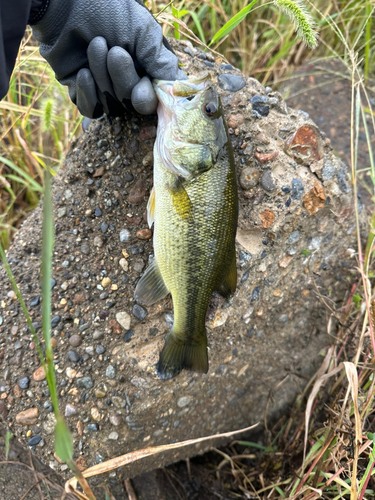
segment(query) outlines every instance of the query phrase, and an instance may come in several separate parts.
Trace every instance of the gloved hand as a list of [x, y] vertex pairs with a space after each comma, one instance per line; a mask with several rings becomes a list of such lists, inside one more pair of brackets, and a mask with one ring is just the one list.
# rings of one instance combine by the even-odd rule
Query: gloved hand
[[129, 99], [137, 111], [142, 114], [151, 114], [157, 109], [157, 99], [149, 78], [170, 80], [185, 79], [186, 75], [178, 67], [178, 60], [164, 37], [160, 26], [140, 0], [50, 0], [46, 11], [41, 20], [32, 26], [35, 37], [41, 42], [40, 53], [49, 63], [55, 72], [57, 80], [62, 84], [68, 86], [70, 98], [84, 116], [96, 118], [104, 113], [114, 116], [122, 115]]

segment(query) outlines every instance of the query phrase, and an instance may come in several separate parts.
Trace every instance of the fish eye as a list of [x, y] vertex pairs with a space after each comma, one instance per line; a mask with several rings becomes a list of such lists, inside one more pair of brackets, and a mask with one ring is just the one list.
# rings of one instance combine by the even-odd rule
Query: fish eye
[[204, 105], [204, 111], [206, 115], [210, 117], [212, 116], [216, 113], [217, 109], [214, 103], [210, 102], [209, 103]]

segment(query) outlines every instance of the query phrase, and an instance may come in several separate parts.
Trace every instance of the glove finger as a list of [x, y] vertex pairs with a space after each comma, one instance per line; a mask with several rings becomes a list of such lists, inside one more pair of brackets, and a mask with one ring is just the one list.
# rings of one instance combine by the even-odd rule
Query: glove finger
[[106, 114], [112, 116], [121, 116], [123, 112], [122, 104], [117, 101], [110, 77], [107, 68], [107, 64], [108, 48], [106, 39], [100, 36], [93, 38], [88, 47], [87, 52], [89, 65], [92, 75], [99, 90], [96, 92]]
[[103, 110], [102, 106], [98, 100], [95, 83], [91, 73], [89, 69], [83, 68], [77, 73], [76, 88], [76, 105], [81, 114], [90, 118], [98, 118], [103, 114]]
[[129, 53], [118, 45], [109, 49], [107, 60], [107, 65], [117, 99], [122, 102], [126, 99], [130, 99], [134, 87], [140, 80], [140, 79], [135, 69], [133, 60]]
[[145, 115], [155, 113], [158, 104], [158, 100], [149, 77], [143, 77], [137, 85], [133, 89], [131, 95], [131, 101], [133, 106], [138, 113]]

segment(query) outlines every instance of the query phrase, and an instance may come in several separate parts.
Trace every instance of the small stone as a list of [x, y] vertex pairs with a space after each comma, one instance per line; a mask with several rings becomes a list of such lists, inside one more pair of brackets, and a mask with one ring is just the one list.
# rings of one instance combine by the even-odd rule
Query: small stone
[[314, 187], [304, 196], [303, 201], [303, 205], [310, 215], [315, 215], [320, 209], [324, 207], [326, 199], [325, 191], [323, 186], [319, 183], [315, 181]]
[[102, 216], [102, 212], [100, 208], [101, 207], [96, 207], [94, 214], [96, 217], [100, 217]]
[[120, 242], [127, 242], [131, 241], [131, 234], [129, 230], [127, 229], [122, 229], [119, 234]]
[[76, 415], [78, 411], [76, 407], [75, 406], [71, 404], [67, 404], [65, 408], [65, 417], [70, 417]]
[[293, 258], [293, 257], [288, 255], [284, 255], [280, 260], [278, 264], [280, 268], [286, 268], [289, 264]]
[[144, 252], [144, 249], [140, 247], [137, 245], [131, 245], [129, 248], [129, 250], [130, 254], [135, 255], [136, 255], [140, 254]]
[[75, 294], [75, 295], [73, 299], [73, 303], [77, 305], [81, 304], [85, 302], [85, 296], [82, 294]]
[[108, 437], [108, 439], [116, 441], [116, 439], [117, 441], [119, 436], [117, 432], [114, 431], [110, 433]]
[[336, 169], [334, 165], [332, 163], [328, 162], [324, 164], [322, 171], [322, 176], [324, 181], [326, 181], [332, 178], [336, 173]]
[[94, 348], [93, 346], [89, 346], [85, 348], [85, 352], [90, 356], [93, 356], [94, 354]]
[[128, 197], [128, 202], [131, 204], [139, 204], [143, 202], [144, 200], [145, 193], [146, 189], [145, 185], [145, 181], [141, 178], [142, 179], [138, 179], [130, 191]]
[[32, 376], [34, 380], [38, 382], [43, 381], [47, 378], [46, 377], [45, 371], [43, 366], [40, 367], [34, 371], [33, 376]]
[[40, 298], [41, 297], [37, 296], [35, 298], [31, 300], [30, 305], [32, 307], [34, 307], [40, 304]]
[[89, 428], [87, 429], [93, 432], [97, 432], [99, 429], [99, 428], [98, 424], [88, 424], [87, 428]]
[[262, 176], [260, 183], [262, 188], [267, 191], [269, 192], [273, 190], [275, 188], [275, 184], [273, 179], [271, 170], [267, 170]]
[[99, 411], [96, 407], [93, 407], [91, 410], [91, 416], [94, 420], [99, 421], [102, 419], [102, 416]]
[[51, 326], [52, 328], [56, 328], [60, 322], [61, 321], [61, 317], [62, 316], [58, 315], [54, 317], [53, 317], [51, 321]]
[[346, 177], [346, 173], [344, 169], [342, 167], [337, 173], [337, 179], [340, 190], [345, 194], [349, 193], [351, 190], [351, 189]]
[[79, 326], [79, 330], [80, 332], [84, 332], [85, 330], [89, 329], [90, 325], [90, 323], [87, 323], [83, 324]]
[[149, 151], [144, 157], [142, 161], [142, 165], [146, 167], [151, 166], [153, 163], [153, 152], [151, 151]]
[[101, 286], [104, 288], [108, 287], [111, 283], [111, 279], [107, 277], [104, 277], [101, 282]]
[[130, 328], [131, 322], [131, 318], [129, 314], [125, 312], [118, 312], [116, 315], [116, 320], [125, 330], [129, 330]]
[[90, 252], [90, 247], [87, 245], [85, 244], [81, 246], [81, 252], [86, 255], [88, 255]]
[[133, 267], [134, 271], [140, 273], [142, 272], [145, 266], [145, 264], [143, 260], [139, 260], [135, 262], [134, 261]]
[[96, 352], [98, 355], [103, 354], [106, 350], [107, 349], [103, 346], [99, 344], [96, 348]]
[[106, 222], [102, 222], [100, 226], [101, 231], [104, 233], [106, 233], [108, 229], [109, 226]]
[[69, 342], [73, 347], [77, 347], [82, 344], [82, 339], [80, 335], [74, 334], [69, 338]]
[[242, 170], [240, 177], [240, 183], [241, 187], [245, 190], [247, 190], [253, 187], [257, 184], [259, 180], [260, 174], [259, 170], [253, 167], [247, 167]]
[[242, 114], [236, 114], [234, 115], [230, 115], [230, 116], [227, 122], [228, 127], [230, 127], [234, 129], [243, 124], [244, 122], [244, 118]]
[[181, 408], [185, 407], [185, 406], [189, 405], [190, 402], [192, 398], [188, 396], [182, 396], [184, 397], [180, 397], [177, 402], [177, 406]]
[[121, 258], [119, 262], [120, 267], [122, 268], [124, 272], [127, 272], [129, 267], [128, 261], [124, 258]]
[[138, 152], [139, 148], [139, 144], [138, 140], [134, 139], [130, 142], [129, 149], [130, 153], [134, 155], [133, 156]]
[[91, 378], [89, 377], [82, 377], [76, 380], [76, 386], [80, 388], [89, 389], [91, 389], [93, 386], [93, 382]]
[[67, 367], [66, 372], [67, 377], [70, 379], [72, 379], [76, 377], [77, 373], [78, 372], [70, 367]]
[[278, 319], [278, 321], [282, 323], [286, 323], [288, 320], [288, 315], [286, 314], [281, 315]]
[[143, 240], [147, 240], [151, 238], [152, 237], [152, 233], [150, 229], [145, 229], [137, 231], [136, 235], [138, 239]]
[[97, 146], [100, 148], [102, 148], [108, 146], [108, 140], [104, 138], [102, 139], [101, 139], [97, 142]]
[[168, 328], [171, 329], [173, 326], [174, 322], [174, 318], [173, 314], [169, 313], [165, 313], [165, 321]]
[[148, 313], [147, 309], [142, 306], [135, 304], [133, 307], [132, 312], [135, 317], [140, 321], [144, 320]]
[[98, 168], [97, 168], [93, 174], [93, 178], [97, 178], [103, 176], [104, 174], [104, 168], [103, 166]]
[[42, 437], [37, 435], [32, 437], [31, 437], [28, 442], [28, 446], [35, 446], [39, 444], [42, 439]]
[[109, 416], [109, 420], [111, 424], [115, 426], [119, 426], [121, 424], [122, 420], [122, 419], [121, 415], [116, 414], [112, 414]]
[[320, 160], [324, 155], [319, 132], [315, 127], [308, 125], [300, 127], [290, 138], [288, 138], [285, 143], [285, 149], [288, 155], [289, 155], [301, 163], [305, 163], [310, 164], [311, 162]]
[[261, 94], [256, 94], [250, 99], [250, 103], [253, 104], [259, 103], [266, 104], [268, 99], [267, 96], [259, 95]]
[[121, 325], [115, 319], [111, 319], [109, 322], [109, 325], [111, 329], [114, 334], [119, 335], [121, 334], [123, 330]]
[[260, 217], [262, 222], [262, 227], [264, 228], [268, 228], [274, 223], [275, 219], [275, 213], [271, 210], [269, 209], [267, 209], [260, 213]]
[[116, 374], [114, 366], [110, 365], [106, 368], [106, 376], [110, 379], [114, 379], [116, 375]]
[[2, 419], [6, 419], [8, 415], [8, 409], [7, 409], [5, 400], [0, 400], [0, 416], [4, 418]]
[[37, 421], [39, 416], [39, 412], [38, 408], [31, 408], [24, 411], [22, 411], [16, 415], [16, 421], [18, 424], [25, 425], [34, 425]]
[[219, 75], [217, 79], [219, 85], [223, 90], [231, 92], [236, 92], [242, 89], [246, 84], [244, 80], [241, 76], [237, 75], [234, 75], [230, 73], [226, 73]]
[[302, 196], [304, 191], [304, 187], [302, 181], [299, 179], [297, 178], [292, 180], [292, 191], [291, 198], [294, 200], [300, 199]]
[[103, 331], [95, 330], [93, 334], [93, 340], [98, 340], [104, 337], [104, 335], [105, 335]]
[[72, 350], [71, 349], [68, 353], [68, 358], [71, 362], [75, 363], [79, 361], [81, 358], [81, 357], [76, 351]]
[[103, 241], [101, 237], [97, 236], [94, 239], [94, 246], [99, 247], [97, 248], [101, 248], [103, 245]]
[[20, 379], [18, 383], [19, 387], [24, 390], [28, 389], [29, 387], [30, 380], [29, 377], [24, 377]]
[[132, 330], [128, 330], [124, 336], [124, 341], [128, 343], [135, 334], [135, 331], [131, 329]]
[[58, 208], [57, 212], [57, 216], [58, 218], [62, 218], [66, 216], [67, 212], [67, 208], [65, 207], [60, 207], [62, 208]]
[[273, 152], [269, 153], [262, 153], [258, 151], [255, 152], [255, 155], [254, 155], [261, 164], [265, 164], [270, 162], [272, 161], [278, 156], [279, 152], [278, 150], [274, 150]]
[[288, 239], [288, 243], [293, 244], [294, 244], [299, 241], [300, 237], [300, 232], [298, 230], [294, 230], [289, 236]]
[[64, 268], [68, 268], [70, 264], [70, 262], [66, 260], [62, 262], [62, 267]]

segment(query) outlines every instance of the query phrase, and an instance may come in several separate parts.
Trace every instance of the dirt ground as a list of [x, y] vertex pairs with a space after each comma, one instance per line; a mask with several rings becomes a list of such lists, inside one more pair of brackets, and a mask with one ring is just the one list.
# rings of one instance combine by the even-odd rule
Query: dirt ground
[[[303, 65], [293, 78], [283, 83], [280, 90], [287, 99], [288, 106], [306, 111], [331, 140], [334, 150], [346, 163], [350, 164], [350, 127], [351, 93], [350, 82], [339, 63], [311, 64]], [[189, 500], [211, 500], [215, 498], [226, 500], [245, 498], [237, 487], [228, 465], [218, 473], [218, 467], [224, 457], [215, 451], [186, 462], [181, 462], [166, 468], [147, 473], [132, 480], [137, 500], [174, 500], [178, 499]], [[15, 440], [11, 441], [7, 463], [5, 459], [5, 428], [0, 429], [0, 500], [55, 500], [64, 498], [61, 478], [50, 469], [31, 456], [31, 452], [22, 448]], [[359, 138], [360, 151], [358, 168], [363, 169], [369, 167], [367, 146], [365, 133], [362, 126]], [[124, 485], [118, 483], [110, 487], [114, 500], [127, 499]], [[371, 194], [363, 182], [360, 193], [367, 206], [371, 203]], [[372, 136], [375, 151], [375, 138], [371, 123], [368, 123], [369, 132]], [[104, 489], [98, 489], [98, 499], [105, 498]], [[365, 174], [364, 179], [368, 181], [369, 177]]]

